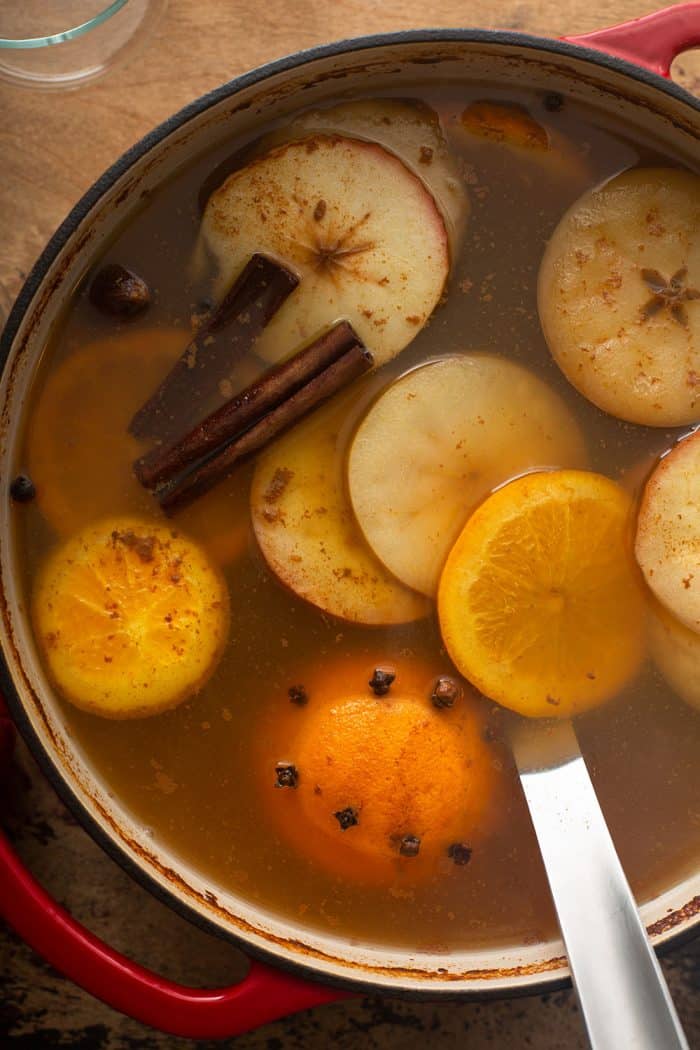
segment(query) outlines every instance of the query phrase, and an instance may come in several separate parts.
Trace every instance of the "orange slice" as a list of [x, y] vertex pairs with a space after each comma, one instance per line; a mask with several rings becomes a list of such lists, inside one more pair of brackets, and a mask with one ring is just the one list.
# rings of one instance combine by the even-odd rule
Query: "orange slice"
[[223, 579], [200, 547], [171, 528], [131, 517], [105, 520], [82, 531], [53, 552], [39, 577], [33, 597], [33, 616], [37, 638], [50, 674], [61, 693], [80, 708], [111, 718], [132, 718], [156, 714], [181, 702], [200, 688], [212, 672], [222, 652], [228, 629], [228, 595]]
[[[66, 357], [48, 377], [38, 396], [27, 433], [28, 470], [37, 488], [37, 505], [46, 519], [64, 537], [105, 515], [130, 513], [155, 516], [160, 513], [151, 494], [143, 490], [132, 474], [132, 462], [149, 447], [133, 438], [126, 429], [133, 414], [157, 386], [191, 338], [187, 330], [151, 328], [125, 332], [91, 343]], [[246, 476], [238, 474], [178, 516], [178, 525], [202, 542], [219, 564], [227, 564], [242, 554], [250, 540]]]
[[[368, 685], [375, 665], [365, 655], [336, 659], [329, 665], [312, 667], [303, 682], [309, 701], [300, 708], [286, 698], [265, 713], [259, 732], [261, 792], [281, 836], [303, 856], [333, 873], [356, 882], [404, 880], [410, 884], [456, 868], [449, 851], [454, 844], [477, 850], [500, 808], [494, 797], [503, 778], [500, 748], [484, 739], [484, 706], [463, 682], [463, 693], [450, 708], [436, 708], [429, 698], [437, 676], [449, 667], [404, 658], [392, 665], [396, 677], [387, 694], [377, 697]], [[275, 767], [280, 760], [293, 764], [298, 782], [294, 788], [276, 788]], [[405, 844], [405, 838], [418, 838], [418, 843]]]
[[484, 139], [518, 148], [545, 151], [551, 147], [548, 131], [530, 116], [525, 109], [513, 104], [496, 103], [487, 101], [476, 101], [469, 104], [461, 115], [461, 124], [466, 131]]
[[488, 697], [529, 717], [571, 717], [612, 697], [637, 671], [643, 654], [643, 600], [640, 580], [631, 551], [631, 503], [626, 493], [607, 477], [590, 472], [565, 470], [526, 475], [492, 494], [470, 518], [450, 554], [440, 581], [438, 606], [441, 629], [447, 649], [460, 671]]
[[518, 178], [526, 178], [528, 166], [553, 180], [568, 180], [573, 188], [586, 186], [592, 178], [591, 168], [583, 148], [576, 144], [555, 127], [538, 121], [523, 107], [514, 103], [479, 100], [470, 103], [460, 112], [452, 111], [445, 114], [448, 135], [458, 150], [479, 160], [479, 168], [483, 170], [483, 160], [496, 160], [499, 156], [507, 162], [515, 159], [523, 170], [518, 172]]

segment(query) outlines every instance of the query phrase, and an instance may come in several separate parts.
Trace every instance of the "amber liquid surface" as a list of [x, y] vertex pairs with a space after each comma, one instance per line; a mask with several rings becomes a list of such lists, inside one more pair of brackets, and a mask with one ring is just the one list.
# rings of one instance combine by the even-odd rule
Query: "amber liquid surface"
[[[247, 552], [225, 571], [232, 604], [232, 630], [223, 660], [201, 693], [168, 714], [136, 721], [106, 721], [63, 703], [66, 725], [115, 796], [154, 837], [202, 874], [215, 894], [223, 888], [310, 928], [367, 943], [436, 951], [503, 943], [534, 943], [555, 933], [555, 920], [544, 873], [516, 772], [504, 761], [505, 796], [500, 820], [466, 867], [440, 873], [409, 892], [395, 893], [390, 886], [360, 885], [320, 869], [293, 850], [261, 804], [257, 787], [260, 738], [304, 666], [330, 665], [336, 656], [358, 654], [372, 661], [379, 653], [397, 661], [408, 652], [433, 659], [442, 649], [435, 617], [397, 628], [365, 628], [335, 620], [287, 592], [270, 574], [251, 535]], [[470, 188], [472, 212], [460, 256], [453, 267], [447, 296], [424, 331], [384, 372], [385, 381], [421, 361], [446, 353], [486, 349], [525, 364], [561, 394], [582, 426], [590, 448], [591, 468], [638, 487], [652, 462], [680, 433], [628, 425], [598, 411], [569, 385], [552, 360], [541, 333], [536, 306], [537, 272], [547, 237], [583, 187], [493, 151], [487, 164], [464, 153], [460, 162]], [[619, 697], [579, 721], [579, 733], [603, 808], [630, 881], [641, 900], [696, 862], [700, 840], [700, 715], [674, 695], [648, 660], [640, 676]], [[200, 218], [198, 198], [210, 175], [238, 146], [230, 142], [199, 158], [148, 199], [107, 250], [105, 259], [134, 267], [158, 292], [147, 319], [129, 324], [189, 328], [191, 310], [208, 289], [188, 283], [189, 263]], [[620, 132], [593, 113], [566, 103], [559, 112], [550, 112], [541, 93], [506, 94], [489, 86], [412, 89], [435, 108], [485, 97], [512, 100], [577, 144], [586, 156], [590, 185], [638, 163], [682, 164], [682, 159], [638, 145], [632, 127]], [[48, 349], [36, 384], [37, 392], [58, 364], [80, 347], [122, 329], [92, 309], [81, 288]], [[56, 537], [34, 506], [19, 510], [28, 589]], [[232, 501], [246, 500], [251, 467], [244, 467], [230, 486]], [[139, 511], [157, 515], [146, 496]], [[129, 509], [115, 494], [114, 514]], [[121, 397], [117, 389], [85, 395]], [[66, 456], [70, 455], [70, 423], [66, 420]]]

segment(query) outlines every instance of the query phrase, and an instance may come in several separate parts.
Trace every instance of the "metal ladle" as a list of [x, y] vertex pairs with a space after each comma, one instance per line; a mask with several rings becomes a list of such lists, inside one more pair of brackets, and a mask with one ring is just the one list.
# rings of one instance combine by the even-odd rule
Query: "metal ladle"
[[588, 1038], [593, 1050], [690, 1050], [660, 967], [646, 933], [599, 804], [572, 723], [566, 719], [555, 724], [515, 717], [509, 728], [510, 741], [541, 852]]

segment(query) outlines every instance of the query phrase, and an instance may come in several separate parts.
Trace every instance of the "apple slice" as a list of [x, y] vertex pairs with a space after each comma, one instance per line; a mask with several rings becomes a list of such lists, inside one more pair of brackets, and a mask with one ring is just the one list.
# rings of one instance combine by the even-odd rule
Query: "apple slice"
[[394, 579], [369, 550], [356, 524], [344, 488], [341, 436], [351, 402], [347, 395], [319, 410], [288, 432], [258, 459], [251, 488], [251, 512], [255, 534], [267, 563], [278, 579], [301, 597], [329, 613], [349, 621], [371, 625], [405, 623], [425, 616], [430, 609], [426, 600]]
[[435, 595], [441, 571], [450, 549], [474, 508], [496, 487], [531, 469], [587, 466], [586, 448], [577, 424], [559, 397], [535, 376], [517, 364], [485, 353], [438, 359], [407, 373], [378, 397], [357, 430], [348, 457], [349, 492], [356, 518], [372, 550], [392, 573], [409, 586], [427, 595]]
[[443, 216], [448, 231], [452, 258], [456, 257], [470, 209], [469, 196], [455, 159], [449, 150], [436, 112], [421, 100], [384, 98], [380, 99], [360, 99], [303, 112], [287, 126], [277, 130], [264, 139], [269, 146], [314, 134], [336, 134], [377, 143], [396, 155], [424, 184], [435, 200]]
[[661, 603], [680, 621], [693, 631], [700, 632], [700, 431], [696, 431], [678, 443], [663, 457], [647, 482], [639, 510], [635, 546], [636, 556], [647, 583]]
[[540, 269], [538, 295], [540, 319], [552, 356], [572, 384], [590, 401], [612, 415], [630, 422], [653, 426], [679, 426], [697, 421], [700, 415], [700, 177], [684, 170], [642, 168], [628, 171], [583, 197], [563, 216], [550, 241]]
[[680, 698], [690, 705], [700, 710], [700, 633], [693, 632], [669, 613], [661, 606], [657, 606], [652, 612], [649, 625], [649, 638], [652, 658], [668, 684]]
[[256, 344], [256, 352], [271, 364], [288, 356], [295, 348], [341, 318], [348, 320], [381, 364], [398, 354], [424, 326], [443, 293], [449, 269], [448, 241], [445, 224], [436, 203], [421, 181], [395, 156], [376, 144], [337, 136], [320, 134], [278, 147], [231, 175], [209, 199], [202, 222], [201, 238], [218, 265], [214, 294], [221, 296], [254, 252], [263, 252], [282, 259], [300, 273], [301, 284], [268, 325]]

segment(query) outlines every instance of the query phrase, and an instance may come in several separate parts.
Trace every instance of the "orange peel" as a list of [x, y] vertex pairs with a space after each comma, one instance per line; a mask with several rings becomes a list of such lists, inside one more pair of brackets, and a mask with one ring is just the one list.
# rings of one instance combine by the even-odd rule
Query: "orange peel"
[[51, 678], [63, 696], [79, 707], [105, 717], [123, 719], [158, 714], [197, 692], [213, 672], [225, 645], [229, 620], [228, 593], [223, 579], [202, 548], [170, 527], [132, 517], [107, 519], [90, 526], [58, 547], [48, 558], [34, 588], [32, 611], [36, 636]]
[[[267, 711], [259, 736], [263, 740], [259, 760], [263, 800], [280, 834], [297, 852], [331, 873], [353, 881], [415, 884], [455, 868], [447, 850], [456, 843], [472, 847], [483, 839], [495, 819], [502, 764], [498, 745], [485, 739], [486, 720], [483, 705], [467, 687], [452, 708], [438, 709], [431, 703], [430, 694], [440, 668], [412, 658], [393, 664], [397, 677], [386, 695], [377, 697], [368, 685], [374, 666], [360, 655], [336, 660], [329, 666], [317, 669], [303, 682], [309, 701], [301, 708], [285, 699]], [[276, 788], [275, 766], [278, 761], [291, 762], [299, 775], [296, 788]], [[402, 855], [402, 839], [418, 837], [418, 855]], [[352, 810], [358, 821], [343, 829], [341, 815]]]
[[634, 676], [642, 660], [644, 647], [643, 591], [631, 549], [632, 505], [628, 495], [610, 479], [592, 472], [566, 470], [529, 474], [497, 490], [472, 514], [450, 554], [440, 581], [437, 609], [446, 649], [462, 674], [492, 700], [529, 717], [572, 717], [611, 698]]
[[[151, 495], [139, 485], [132, 472], [132, 462], [148, 448], [127, 433], [131, 416], [157, 386], [187, 345], [191, 334], [183, 328], [139, 328], [101, 339], [75, 350], [61, 362], [40, 390], [27, 434], [26, 445], [28, 468], [37, 490], [37, 506], [50, 525], [62, 536], [69, 536], [89, 523], [110, 514], [154, 515], [158, 509]], [[177, 524], [202, 543], [220, 565], [239, 559], [251, 541], [247, 503], [247, 474], [238, 474], [179, 515]]]

